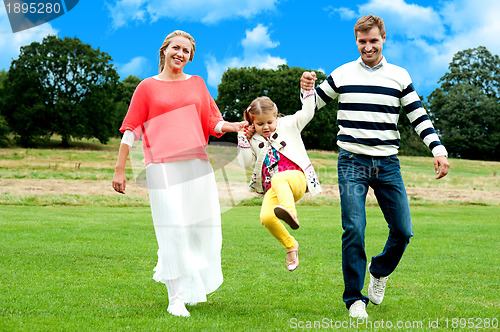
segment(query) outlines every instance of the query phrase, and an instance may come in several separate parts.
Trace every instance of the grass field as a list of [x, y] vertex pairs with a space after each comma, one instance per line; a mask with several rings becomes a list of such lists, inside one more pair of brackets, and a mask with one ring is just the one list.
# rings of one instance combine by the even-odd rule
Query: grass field
[[[283, 331], [303, 323], [328, 320], [335, 322], [349, 321], [341, 297], [343, 288], [341, 275], [339, 207], [300, 207], [302, 227], [294, 234], [301, 244], [301, 265], [293, 274], [284, 269], [285, 253], [258, 222], [258, 207], [238, 207], [223, 214], [223, 268], [225, 283], [210, 296], [208, 302], [190, 308], [192, 316], [188, 319], [173, 317], [166, 313], [167, 301], [166, 289], [151, 278], [156, 261], [155, 237], [148, 208], [70, 207], [38, 207], [0, 206], [3, 217], [0, 254], [0, 331], [116, 331], [129, 330], [152, 331], [210, 330], [233, 331]], [[499, 319], [499, 265], [498, 248], [500, 229], [498, 218], [500, 207], [461, 207], [445, 206], [435, 209], [419, 206], [413, 208], [415, 235], [398, 269], [390, 278], [385, 300], [381, 306], [368, 306], [371, 322], [422, 322], [426, 327], [431, 321], [458, 318]], [[379, 253], [385, 240], [387, 231], [381, 213], [373, 207], [368, 209], [367, 252], [368, 257]]]
[[[20, 148], [0, 149], [0, 204], [29, 205], [33, 206], [70, 205], [144, 206], [148, 206], [149, 202], [145, 189], [134, 185], [133, 178], [139, 176], [142, 160], [135, 158], [134, 163], [127, 168], [127, 174], [131, 184], [129, 194], [125, 196], [115, 194], [111, 188], [110, 181], [113, 175], [119, 141], [114, 139], [110, 144], [105, 146], [90, 142], [77, 142], [74, 149], [24, 149]], [[492, 162], [451, 159], [451, 173], [446, 177], [436, 182], [432, 160], [428, 157], [400, 157], [403, 176], [412, 204], [500, 205], [500, 162]], [[306, 197], [302, 201], [307, 204], [335, 204], [338, 200], [338, 195], [335, 191], [337, 182], [336, 163], [337, 156], [334, 152], [318, 151], [311, 151], [310, 155], [324, 189], [324, 193], [314, 198]], [[220, 150], [211, 156], [216, 166], [216, 176], [219, 183], [223, 184], [225, 180], [219, 166], [235, 156], [235, 147], [229, 147], [226, 152]], [[234, 162], [227, 169], [226, 174], [235, 185], [243, 191], [246, 187], [246, 178], [241, 174], [241, 170], [235, 170]], [[376, 204], [373, 198], [369, 196], [368, 204]], [[140, 151], [140, 143], [134, 146]]]
[[[0, 149], [0, 331], [274, 331], [312, 329], [337, 329], [394, 330], [398, 326], [415, 331], [443, 329], [458, 330], [498, 330], [500, 315], [500, 260], [498, 254], [500, 239], [500, 205], [495, 198], [499, 190], [498, 163], [452, 160], [452, 173], [441, 182], [435, 181], [430, 158], [400, 157], [409, 193], [414, 188], [429, 193], [430, 198], [412, 198], [411, 207], [415, 234], [398, 269], [390, 277], [384, 302], [379, 306], [369, 305], [370, 325], [357, 325], [358, 321], [349, 321], [342, 299], [341, 244], [340, 207], [334, 196], [304, 201], [299, 207], [301, 228], [292, 233], [300, 243], [300, 267], [292, 274], [285, 269], [285, 252], [259, 223], [259, 199], [252, 199], [222, 213], [224, 285], [209, 296], [209, 301], [190, 308], [191, 318], [173, 317], [166, 312], [168, 304], [166, 288], [152, 280], [152, 270], [156, 263], [156, 242], [147, 198], [133, 190], [126, 196], [90, 190], [102, 182], [109, 186], [116, 155], [117, 141], [110, 146], [83, 144], [72, 150], [44, 149], [37, 150], [15, 149]], [[366, 248], [368, 258], [379, 253], [387, 236], [387, 227], [379, 208], [369, 203]], [[335, 184], [336, 154], [312, 150], [311, 155], [325, 186]], [[430, 193], [439, 191], [471, 194], [453, 199], [435, 199]], [[45, 191], [44, 183], [57, 183], [61, 191]], [[77, 195], [69, 190], [72, 186], [78, 187]]]

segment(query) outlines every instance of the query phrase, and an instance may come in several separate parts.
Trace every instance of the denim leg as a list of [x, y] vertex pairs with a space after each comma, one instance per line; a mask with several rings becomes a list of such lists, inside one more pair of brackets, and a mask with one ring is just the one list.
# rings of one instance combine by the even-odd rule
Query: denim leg
[[344, 231], [342, 237], [342, 265], [345, 289], [343, 295], [343, 299], [348, 308], [357, 300], [362, 300], [367, 304], [369, 299], [360, 292], [363, 288], [366, 270], [365, 237], [366, 218], [365, 211], [365, 204], [368, 187], [368, 177], [366, 163], [367, 159], [342, 150], [339, 154], [338, 167], [338, 178], [341, 203], [342, 226]]
[[380, 160], [377, 175], [373, 180], [372, 186], [378, 202], [389, 228], [389, 235], [382, 253], [372, 258], [370, 271], [375, 277], [388, 276], [395, 270], [412, 236], [413, 236], [411, 218], [408, 200], [400, 169], [399, 161], [396, 156], [392, 156]]

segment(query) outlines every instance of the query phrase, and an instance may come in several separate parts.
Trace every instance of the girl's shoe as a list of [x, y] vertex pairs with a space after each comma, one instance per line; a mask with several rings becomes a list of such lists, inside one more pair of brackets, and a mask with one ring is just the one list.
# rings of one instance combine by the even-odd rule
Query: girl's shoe
[[279, 205], [278, 205], [274, 207], [275, 216], [284, 221], [294, 230], [299, 228], [299, 222], [295, 214], [294, 214], [284, 207]]
[[293, 271], [297, 268], [299, 264], [298, 253], [298, 249], [299, 245], [297, 241], [296, 240], [296, 244], [294, 248], [290, 250], [287, 251], [287, 256], [286, 260], [287, 268], [289, 271]]

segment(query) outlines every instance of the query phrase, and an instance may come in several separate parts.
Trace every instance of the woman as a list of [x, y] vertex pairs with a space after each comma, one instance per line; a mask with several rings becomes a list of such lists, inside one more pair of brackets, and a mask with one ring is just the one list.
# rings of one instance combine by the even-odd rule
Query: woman
[[169, 298], [168, 312], [177, 316], [189, 316], [185, 303], [206, 302], [206, 295], [216, 290], [223, 281], [220, 256], [222, 240], [220, 218], [220, 209], [215, 178], [206, 151], [209, 135], [220, 137], [225, 132], [238, 132], [245, 123], [229, 123], [224, 121], [202, 78], [185, 74], [183, 70], [188, 61], [192, 61], [195, 50], [195, 41], [188, 33], [178, 30], [168, 35], [159, 51], [160, 55], [159, 75], [143, 80], [136, 88], [127, 114], [120, 129], [123, 134], [112, 184], [115, 191], [124, 194], [126, 185], [125, 168], [126, 160], [133, 142], [142, 137], [149, 197], [158, 247], [158, 261], [153, 278], [157, 281], [166, 284]]

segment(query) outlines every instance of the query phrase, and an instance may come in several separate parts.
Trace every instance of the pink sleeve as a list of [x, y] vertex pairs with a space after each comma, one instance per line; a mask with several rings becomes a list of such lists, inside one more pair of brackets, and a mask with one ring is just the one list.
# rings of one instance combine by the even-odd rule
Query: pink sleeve
[[142, 133], [142, 127], [146, 121], [148, 114], [147, 93], [147, 89], [142, 81], [137, 87], [134, 93], [127, 113], [119, 130], [123, 133], [127, 130], [131, 130], [135, 135], [136, 139], [140, 137]]
[[209, 126], [209, 134], [216, 137], [220, 137], [225, 133], [219, 133], [215, 132], [215, 128], [220, 121], [224, 121], [218, 107], [215, 102], [214, 99], [209, 96], [210, 100], [210, 105]]

